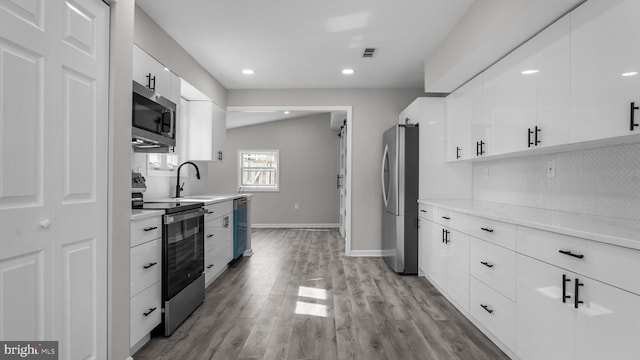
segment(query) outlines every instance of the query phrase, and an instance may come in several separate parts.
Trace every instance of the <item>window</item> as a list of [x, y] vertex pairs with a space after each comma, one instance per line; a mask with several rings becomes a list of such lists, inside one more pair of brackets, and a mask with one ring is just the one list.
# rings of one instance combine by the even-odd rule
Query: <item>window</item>
[[177, 154], [171, 153], [148, 153], [147, 156], [147, 167], [149, 175], [160, 176], [175, 176], [175, 171], [179, 165], [179, 159]]
[[238, 150], [238, 187], [240, 191], [279, 191], [279, 150]]

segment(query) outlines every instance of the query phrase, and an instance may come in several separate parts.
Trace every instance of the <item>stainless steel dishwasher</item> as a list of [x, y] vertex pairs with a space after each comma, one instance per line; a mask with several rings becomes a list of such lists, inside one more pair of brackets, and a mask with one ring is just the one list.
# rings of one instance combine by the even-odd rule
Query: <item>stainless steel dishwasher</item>
[[234, 217], [233, 258], [237, 259], [241, 257], [246, 249], [247, 245], [247, 198], [243, 197], [233, 200]]

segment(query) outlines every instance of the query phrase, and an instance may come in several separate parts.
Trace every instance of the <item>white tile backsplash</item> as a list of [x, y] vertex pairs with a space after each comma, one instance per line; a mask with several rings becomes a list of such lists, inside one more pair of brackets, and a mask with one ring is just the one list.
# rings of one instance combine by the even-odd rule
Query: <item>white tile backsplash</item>
[[[640, 220], [640, 144], [625, 145], [511, 159], [473, 163], [473, 198], [479, 200], [587, 214]], [[555, 162], [555, 177], [547, 177], [547, 164], [550, 160]], [[483, 178], [483, 168], [489, 168], [489, 179]]]

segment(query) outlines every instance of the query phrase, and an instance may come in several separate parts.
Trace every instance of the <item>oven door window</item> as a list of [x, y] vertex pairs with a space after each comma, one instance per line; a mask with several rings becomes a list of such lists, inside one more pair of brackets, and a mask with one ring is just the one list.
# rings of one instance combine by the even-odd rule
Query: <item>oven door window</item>
[[200, 276], [204, 270], [204, 216], [199, 216], [188, 219], [168, 224], [165, 225], [166, 236], [165, 241], [165, 277], [166, 285], [164, 288], [164, 296], [165, 300], [169, 300], [175, 295]]

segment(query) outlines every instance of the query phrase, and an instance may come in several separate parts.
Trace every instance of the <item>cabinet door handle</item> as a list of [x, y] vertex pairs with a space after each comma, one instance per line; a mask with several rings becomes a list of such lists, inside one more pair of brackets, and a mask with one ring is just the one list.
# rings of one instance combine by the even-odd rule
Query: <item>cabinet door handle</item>
[[427, 211], [423, 209], [421, 209], [420, 212], [428, 213], [427, 212]]
[[485, 142], [481, 140], [480, 143], [480, 155], [483, 155], [485, 153], [484, 149], [484, 145], [486, 144]]
[[565, 303], [566, 303], [567, 298], [568, 299], [572, 297], [566, 293], [566, 283], [571, 281], [564, 273], [562, 276], [562, 302]]
[[559, 250], [559, 253], [563, 253], [562, 254], [577, 258], [582, 259], [584, 258], [584, 255], [582, 254], [575, 254], [570, 251], [564, 250]]
[[209, 269], [213, 267], [214, 265], [215, 264], [211, 264], [207, 266], [207, 269]]
[[634, 114], [636, 109], [637, 111], [640, 107], [636, 106], [635, 107], [635, 102], [631, 102], [630, 107], [630, 131], [634, 131], [635, 127], [636, 127], [639, 125], [635, 123]]
[[495, 267], [494, 266], [494, 265], [484, 261], [481, 261], [480, 263], [485, 266], [489, 268]]
[[529, 149], [533, 144], [534, 146], [534, 144], [531, 139], [531, 137], [533, 134], [534, 133], [532, 129], [530, 128], [526, 129], [528, 130], [528, 145]]
[[450, 241], [449, 236], [450, 232], [449, 230], [445, 230], [445, 242], [447, 245]]
[[494, 230], [490, 228], [482, 227], [481, 226], [481, 230], [492, 233], [494, 232]]
[[152, 313], [158, 308], [156, 307], [152, 307], [154, 308], [150, 308], [147, 312], [145, 312], [142, 314], [146, 317], [150, 315]]
[[144, 269], [148, 269], [158, 264], [156, 263], [158, 262], [152, 262], [148, 264], [143, 266]]
[[461, 149], [460, 147], [456, 147], [456, 159], [460, 159], [461, 157], [460, 153]]
[[450, 217], [444, 216], [442, 216], [442, 219], [449, 220], [450, 220]]
[[488, 305], [480, 304], [481, 307], [490, 314], [493, 313], [494, 310], [490, 309]]
[[155, 226], [153, 227], [147, 227], [143, 229], [146, 232], [157, 229], [159, 227]]
[[541, 140], [539, 140], [538, 136], [541, 131], [541, 129], [537, 126], [535, 126], [535, 133], [534, 140], [535, 146], [538, 146], [541, 142]]
[[210, 238], [214, 236], [214, 234], [209, 234], [208, 233], [207, 238]]
[[584, 283], [580, 283], [578, 278], [576, 278], [575, 280], [574, 295], [575, 293], [574, 300], [574, 308], [578, 309], [579, 308], [579, 304], [583, 304], [584, 302], [580, 300], [579, 299], [579, 287], [584, 286]]
[[480, 146], [480, 142], [476, 142], [476, 156], [479, 156], [480, 154], [480, 149], [479, 151]]
[[445, 243], [445, 231], [446, 231], [443, 227], [442, 232], [442, 242]]

